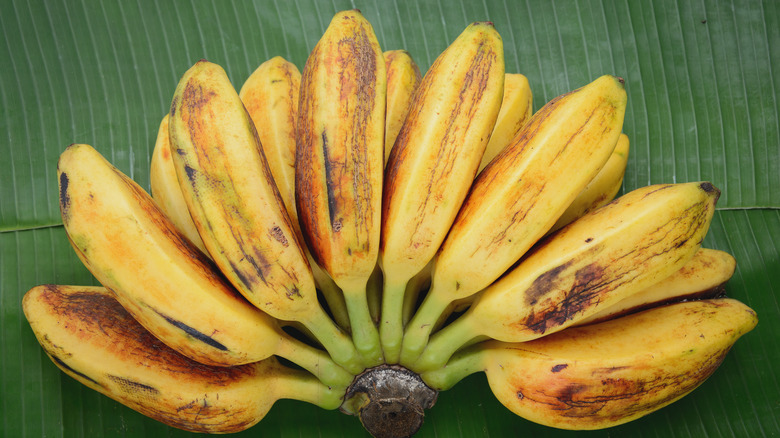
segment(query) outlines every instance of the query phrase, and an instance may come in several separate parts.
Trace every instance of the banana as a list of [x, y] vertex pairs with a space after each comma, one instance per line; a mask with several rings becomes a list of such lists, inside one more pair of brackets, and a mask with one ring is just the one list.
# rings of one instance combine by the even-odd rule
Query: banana
[[168, 131], [169, 123], [169, 115], [165, 114], [160, 124], [150, 164], [150, 177], [151, 193], [154, 200], [160, 208], [179, 230], [200, 250], [208, 256], [208, 253], [193, 222], [183, 196], [172, 160]]
[[485, 371], [492, 391], [499, 401], [514, 413], [528, 420], [551, 427], [566, 429], [600, 429], [614, 426], [642, 417], [681, 398], [695, 389], [714, 373], [738, 338], [753, 329], [757, 323], [756, 313], [747, 306], [733, 299], [722, 298], [673, 304], [589, 326], [572, 328], [526, 343], [507, 343], [491, 341], [473, 346], [457, 354], [445, 368], [421, 375], [427, 384], [437, 389], [447, 389], [468, 374]]
[[[298, 110], [301, 75], [297, 67], [279, 55], [261, 64], [246, 80], [239, 91], [239, 96], [256, 127], [256, 131], [274, 181], [278, 189], [292, 226], [300, 242], [303, 242], [295, 201], [295, 156], [296, 152], [295, 125]], [[349, 329], [349, 320], [341, 291], [329, 276], [314, 261], [307, 246], [302, 245], [311, 269], [317, 288], [321, 291], [336, 322], [345, 329]]]
[[477, 22], [468, 26], [435, 61], [423, 78], [415, 95], [409, 111], [388, 160], [383, 198], [381, 264], [385, 279], [380, 330], [385, 357], [388, 363], [398, 362], [403, 334], [403, 306], [406, 286], [409, 280], [428, 264], [444, 239], [473, 180], [500, 108], [505, 74], [502, 39], [490, 22]]
[[606, 74], [587, 85], [553, 99], [537, 112], [506, 148], [477, 177], [435, 259], [430, 291], [408, 326], [403, 341], [401, 364], [411, 364], [424, 348], [432, 329], [451, 302], [469, 297], [493, 282], [510, 267], [538, 240], [544, 235], [587, 184], [592, 180], [607, 161], [616, 144], [622, 128], [627, 98], [622, 79]]
[[715, 298], [725, 294], [724, 285], [732, 276], [735, 270], [736, 262], [733, 256], [723, 251], [705, 248], [700, 248], [688, 263], [668, 277], [633, 295], [629, 296], [593, 315], [578, 322], [577, 325], [582, 325], [600, 322], [630, 313], [634, 313], [651, 307], [685, 300]]
[[533, 108], [533, 96], [528, 80], [524, 75], [517, 73], [506, 73], [504, 83], [504, 92], [501, 107], [493, 130], [479, 166], [478, 173], [482, 171], [492, 159], [502, 151], [516, 136], [531, 116]]
[[421, 80], [421, 73], [417, 65], [406, 50], [388, 50], [383, 53], [385, 61], [387, 81], [387, 100], [385, 130], [384, 161], [386, 166], [392, 148], [399, 132], [408, 114], [412, 98]]
[[315, 404], [325, 409], [335, 409], [340, 405], [343, 388], [329, 388], [304, 371], [284, 367], [273, 357], [254, 363], [231, 367], [208, 366], [194, 361], [169, 348], [147, 331], [114, 299], [109, 291], [101, 287], [44, 285], [30, 289], [23, 298], [23, 310], [37, 339], [54, 364], [66, 374], [87, 386], [145, 415], [170, 426], [194, 432], [229, 433], [245, 430], [260, 421], [278, 399], [295, 399]]
[[343, 292], [348, 311], [353, 340], [366, 366], [374, 366], [384, 362], [379, 337], [369, 311], [366, 288], [368, 280], [375, 268], [379, 249], [386, 95], [386, 72], [382, 52], [371, 25], [358, 10], [338, 12], [309, 56], [303, 68], [297, 126], [296, 173], [295, 183], [296, 199], [302, 232], [315, 260], [333, 279]]
[[171, 105], [170, 138], [177, 174], [189, 209], [203, 241], [216, 264], [236, 288], [255, 306], [277, 319], [300, 322], [312, 333], [338, 363], [354, 374], [363, 370], [358, 354], [349, 338], [330, 318], [319, 303], [312, 273], [269, 169], [251, 119], [221, 66], [200, 60], [184, 74], [177, 88]]
[[707, 182], [647, 186], [636, 190], [577, 220], [542, 242], [513, 269], [499, 280], [482, 291], [468, 311], [434, 335], [418, 360], [406, 366], [414, 371], [423, 372], [443, 366], [455, 351], [466, 344], [487, 337], [507, 342], [524, 342], [559, 331], [667, 277], [684, 266], [695, 254], [708, 230], [720, 191]]
[[604, 167], [598, 173], [577, 196], [548, 232], [548, 234], [554, 232], [590, 211], [605, 205], [613, 200], [620, 190], [625, 173], [629, 150], [629, 139], [625, 133], [621, 133], [615, 148]]
[[73, 144], [62, 153], [58, 165], [61, 213], [67, 236], [80, 259], [101, 284], [114, 292], [118, 301], [148, 330], [172, 348], [189, 358], [208, 365], [231, 366], [258, 361], [275, 354], [284, 357], [317, 375], [328, 384], [339, 385], [351, 382], [351, 375], [331, 361], [326, 354], [286, 335], [277, 321], [252, 306], [221, 276], [212, 263], [183, 236], [143, 189], [107, 161], [92, 146]]

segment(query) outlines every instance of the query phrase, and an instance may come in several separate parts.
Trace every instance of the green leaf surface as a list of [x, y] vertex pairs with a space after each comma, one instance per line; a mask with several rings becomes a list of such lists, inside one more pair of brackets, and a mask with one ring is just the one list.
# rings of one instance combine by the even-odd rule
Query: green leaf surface
[[[511, 0], [455, 1], [291, 1], [2, 0], [0, 15], [0, 166], [0, 437], [107, 436], [151, 437], [192, 435], [157, 423], [89, 389], [61, 373], [43, 353], [21, 311], [21, 296], [37, 283], [97, 284], [70, 248], [59, 220], [56, 171], [58, 156], [70, 142], [89, 143], [140, 184], [149, 188], [149, 162], [158, 124], [167, 111], [178, 77], [201, 57], [223, 65], [237, 88], [261, 62], [279, 54], [301, 67], [336, 10], [359, 8], [370, 21], [384, 50], [406, 48], [424, 71], [470, 21], [492, 20], [504, 39], [507, 71], [524, 73], [530, 80], [536, 109], [552, 98], [609, 72], [625, 78], [629, 102], [624, 129], [632, 141], [624, 192], [652, 183], [709, 180], [723, 191], [706, 246], [732, 252], [739, 264], [727, 292], [758, 311], [759, 326], [737, 343], [715, 375], [685, 399], [640, 420], [608, 430], [576, 433], [580, 436], [694, 437], [780, 436], [780, 384], [776, 364], [780, 362], [780, 180], [780, 23], [780, 4], [772, 1], [515, 1]], [[494, 399], [483, 375], [473, 375], [440, 396], [418, 436], [427, 437], [571, 436], [575, 433], [539, 426], [515, 416]], [[279, 401], [259, 424], [240, 436], [366, 436], [357, 418], [293, 401]]]

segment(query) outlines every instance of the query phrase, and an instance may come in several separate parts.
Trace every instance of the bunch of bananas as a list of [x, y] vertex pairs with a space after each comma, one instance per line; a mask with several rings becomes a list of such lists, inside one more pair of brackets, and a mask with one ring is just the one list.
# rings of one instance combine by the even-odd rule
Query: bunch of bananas
[[357, 415], [374, 436], [410, 436], [422, 425], [422, 411], [467, 374], [484, 372], [497, 399], [519, 416], [548, 426], [571, 429], [605, 428], [639, 418], [686, 395], [713, 373], [737, 339], [756, 325], [755, 311], [723, 294], [723, 285], [735, 271], [735, 260], [727, 253], [701, 247], [720, 192], [708, 182], [653, 185], [619, 196], [630, 143], [622, 130], [627, 98], [622, 78], [607, 75], [554, 99], [532, 114], [532, 96], [526, 77], [505, 72], [501, 38], [490, 22], [474, 22], [439, 56], [423, 77], [407, 51], [382, 51], [369, 22], [357, 10], [337, 13], [301, 71], [280, 56], [261, 64], [237, 92], [220, 66], [200, 60], [182, 76], [160, 128], [151, 163], [151, 196], [88, 145], [74, 143], [62, 153], [58, 166], [61, 213], [67, 236], [77, 254], [103, 287], [42, 285], [24, 296], [24, 312], [42, 347], [58, 367], [78, 381], [154, 419], [185, 430], [220, 433], [244, 430], [259, 422], [278, 398], [296, 399]]

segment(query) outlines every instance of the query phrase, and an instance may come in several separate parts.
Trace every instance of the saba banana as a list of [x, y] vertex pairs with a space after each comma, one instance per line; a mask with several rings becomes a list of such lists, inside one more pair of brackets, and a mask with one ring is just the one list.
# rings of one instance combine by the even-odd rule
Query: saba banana
[[301, 70], [280, 56], [262, 63], [237, 92], [222, 67], [202, 59], [185, 72], [162, 119], [151, 162], [151, 195], [87, 144], [71, 144], [61, 155], [57, 167], [62, 221], [75, 253], [102, 286], [40, 285], [25, 293], [24, 313], [45, 352], [65, 374], [134, 410], [173, 427], [196, 432], [231, 433], [256, 425], [278, 399], [296, 399], [356, 416], [374, 437], [414, 436], [439, 394], [472, 373], [484, 372], [496, 398], [519, 417], [558, 429], [601, 429], [637, 419], [685, 396], [713, 374], [737, 339], [757, 325], [756, 312], [724, 294], [724, 285], [736, 270], [732, 255], [702, 246], [720, 191], [707, 181], [652, 185], [619, 196], [630, 145], [622, 129], [627, 100], [623, 79], [608, 74], [552, 100], [532, 114], [532, 95], [526, 76], [505, 72], [502, 39], [491, 22], [473, 22], [441, 53], [424, 76], [405, 50], [382, 51], [370, 24], [358, 10], [337, 12]]

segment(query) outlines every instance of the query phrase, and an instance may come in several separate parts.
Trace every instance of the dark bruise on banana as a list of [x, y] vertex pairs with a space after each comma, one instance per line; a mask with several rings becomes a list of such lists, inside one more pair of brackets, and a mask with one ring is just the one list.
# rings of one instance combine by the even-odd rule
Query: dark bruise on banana
[[[644, 236], [639, 245], [627, 251], [611, 253], [607, 242], [595, 241], [584, 242], [587, 247], [572, 258], [542, 273], [533, 281], [524, 294], [525, 305], [532, 310], [525, 319], [510, 324], [520, 330], [530, 330], [538, 334], [543, 334], [556, 327], [566, 324], [582, 313], [592, 308], [609, 296], [610, 292], [632, 282], [644, 272], [637, 267], [648, 265], [656, 257], [663, 257], [669, 252], [684, 246], [700, 246], [701, 241], [689, 242], [690, 237], [698, 234], [694, 231], [705, 229], [712, 213], [711, 205], [718, 199], [706, 197], [688, 207]], [[554, 242], [553, 238], [548, 238], [532, 251], [529, 255], [542, 250], [548, 244]], [[710, 183], [702, 183], [701, 189], [710, 194], [714, 189]], [[648, 196], [658, 191], [672, 188], [672, 185], [663, 185], [643, 196]], [[689, 251], [677, 254], [678, 258], [690, 256]]]

